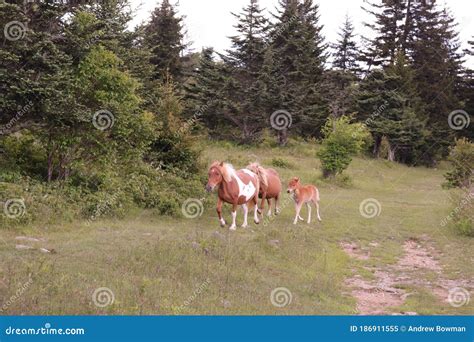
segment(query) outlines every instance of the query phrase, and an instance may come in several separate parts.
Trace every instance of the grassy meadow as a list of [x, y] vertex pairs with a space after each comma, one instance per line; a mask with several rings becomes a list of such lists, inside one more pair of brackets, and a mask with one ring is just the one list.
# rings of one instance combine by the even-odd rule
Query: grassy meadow
[[[203, 213], [195, 218], [159, 216], [152, 210], [135, 210], [123, 218], [103, 219], [92, 222], [76, 221], [59, 224], [37, 223], [26, 226], [6, 227], [0, 230], [0, 293], [2, 314], [30, 315], [35, 314], [57, 315], [72, 314], [154, 314], [257, 315], [322, 315], [362, 313], [350, 279], [355, 277], [365, 284], [375, 284], [381, 272], [400, 273], [393, 291], [403, 291], [402, 300], [380, 309], [389, 314], [474, 314], [474, 299], [458, 307], [449, 304], [437, 286], [442, 283], [465, 288], [472, 293], [474, 274], [474, 239], [458, 235], [439, 223], [453, 210], [448, 191], [441, 189], [444, 169], [414, 168], [364, 157], [355, 158], [346, 173], [350, 180], [322, 181], [316, 144], [295, 143], [284, 149], [273, 147], [249, 148], [206, 142], [203, 146], [202, 164], [207, 165], [215, 159], [225, 160], [240, 168], [257, 159], [264, 165], [276, 168], [285, 184], [291, 176], [299, 176], [303, 182], [318, 185], [321, 195], [321, 224], [315, 220], [314, 210], [311, 224], [303, 222], [293, 226], [294, 208], [286, 192], [282, 195], [281, 215], [264, 220], [259, 226], [249, 220], [250, 227], [232, 232], [219, 226], [215, 210], [216, 194], [202, 194]], [[403, 268], [404, 244], [408, 241], [417, 241], [420, 250], [430, 251], [424, 257], [436, 263], [436, 267]], [[359, 206], [365, 199], [375, 199], [381, 204], [377, 216], [368, 219], [360, 214]], [[285, 305], [272, 305], [271, 292], [280, 287], [287, 288]], [[364, 257], [355, 257], [343, 249], [343, 244], [353, 244], [355, 254], [362, 253]], [[110, 289], [104, 298], [94, 297], [94, 291], [103, 287]], [[230, 218], [229, 206], [225, 206], [224, 214], [228, 222]], [[378, 295], [376, 289], [364, 289], [373, 296]], [[97, 305], [94, 301], [105, 300], [107, 305]], [[306, 208], [302, 209], [302, 217], [307, 218]], [[236, 219], [242, 224], [242, 211]]]

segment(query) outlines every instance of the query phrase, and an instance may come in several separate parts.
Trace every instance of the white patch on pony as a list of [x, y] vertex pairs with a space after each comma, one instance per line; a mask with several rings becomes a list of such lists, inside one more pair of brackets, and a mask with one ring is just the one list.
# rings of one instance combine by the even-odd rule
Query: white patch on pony
[[242, 171], [250, 176], [255, 177], [255, 173], [250, 170], [246, 169], [242, 169]]
[[[245, 184], [238, 176], [236, 172], [234, 170], [231, 175], [236, 179], [239, 189], [239, 197], [244, 196], [247, 202], [255, 194], [256, 190], [256, 189], [254, 185], [250, 180], [249, 184]], [[255, 174], [249, 170], [245, 169], [241, 170], [254, 178]]]

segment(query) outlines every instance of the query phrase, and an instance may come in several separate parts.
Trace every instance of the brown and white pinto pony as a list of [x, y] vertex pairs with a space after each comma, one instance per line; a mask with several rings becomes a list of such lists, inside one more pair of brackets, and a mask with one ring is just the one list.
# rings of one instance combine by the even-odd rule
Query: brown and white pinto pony
[[271, 199], [274, 199], [274, 212], [277, 216], [279, 212], [278, 203], [282, 188], [281, 180], [276, 170], [270, 168], [266, 169], [262, 167], [259, 163], [255, 162], [247, 166], [247, 168], [258, 175], [260, 183], [260, 188], [259, 197], [262, 199], [259, 208], [259, 212], [264, 210], [265, 199], [269, 206], [267, 214], [270, 217], [272, 212], [271, 207]]
[[306, 204], [308, 209], [308, 218], [307, 223], [311, 223], [311, 202], [316, 206], [318, 220], [321, 221], [319, 210], [319, 202], [320, 200], [319, 191], [316, 187], [312, 185], [308, 185], [304, 186], [300, 184], [300, 179], [294, 176], [290, 181], [288, 185], [287, 192], [291, 194], [295, 204], [296, 215], [293, 223], [297, 225], [298, 219], [303, 220], [303, 219], [300, 215], [300, 211], [303, 204]]
[[247, 227], [248, 203], [255, 205], [254, 218], [255, 223], [259, 224], [258, 211], [258, 206], [259, 180], [257, 175], [250, 170], [244, 169], [236, 171], [230, 164], [222, 162], [214, 161], [211, 165], [208, 171], [208, 181], [205, 189], [209, 192], [213, 191], [217, 186], [218, 190], [218, 199], [216, 209], [221, 226], [224, 227], [226, 223], [222, 216], [222, 205], [224, 202], [232, 204], [232, 223], [229, 230], [236, 230], [236, 223], [237, 207], [241, 205], [244, 212], [244, 221], [241, 228]]

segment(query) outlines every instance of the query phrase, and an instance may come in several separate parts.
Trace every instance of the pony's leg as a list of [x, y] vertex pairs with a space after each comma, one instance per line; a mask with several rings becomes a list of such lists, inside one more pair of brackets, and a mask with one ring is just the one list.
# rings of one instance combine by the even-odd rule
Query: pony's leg
[[317, 200], [313, 200], [314, 205], [315, 204], [317, 212], [317, 216], [318, 220], [319, 221], [321, 222], [322, 220], [320, 216], [319, 203]]
[[311, 206], [309, 202], [307, 203], [306, 203], [308, 210], [308, 218], [307, 223], [310, 224], [311, 222]]
[[[264, 210], [264, 206], [267, 193], [265, 192], [263, 192], [262, 195], [261, 203], [260, 204], [260, 208], [258, 209], [258, 213], [261, 214], [262, 214], [263, 210]], [[258, 196], [257, 199], [258, 201]]]
[[258, 202], [258, 195], [257, 193], [254, 197], [253, 202], [255, 206], [254, 211], [254, 222], [257, 224], [261, 223], [260, 222], [258, 217], [259, 213]]
[[222, 216], [222, 208], [223, 202], [219, 197], [218, 200], [216, 209], [218, 216], [221, 227], [224, 227], [226, 223]]
[[279, 199], [279, 195], [278, 194], [275, 198], [275, 203], [274, 201], [275, 206], [274, 211], [275, 215], [278, 215], [280, 212], [280, 210], [278, 206]]
[[296, 216], [295, 217], [293, 224], [295, 224], [296, 225], [298, 221], [298, 217], [299, 218], [301, 219], [300, 215], [300, 212], [302, 204], [303, 203], [295, 203]]
[[246, 228], [248, 225], [247, 219], [248, 217], [248, 208], [247, 204], [243, 204], [242, 206], [244, 213], [244, 221], [241, 227], [244, 228]]
[[270, 217], [272, 213], [271, 208], [271, 199], [269, 198], [267, 198], [267, 203], [269, 207], [268, 209], [267, 216]]
[[238, 205], [234, 204], [232, 210], [232, 223], [229, 229], [232, 230], [236, 230], [236, 226], [237, 206]]

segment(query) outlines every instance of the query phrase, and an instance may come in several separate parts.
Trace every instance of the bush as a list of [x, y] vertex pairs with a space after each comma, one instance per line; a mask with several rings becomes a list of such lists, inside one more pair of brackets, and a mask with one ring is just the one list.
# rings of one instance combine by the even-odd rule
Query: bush
[[465, 187], [469, 188], [473, 183], [473, 173], [472, 171], [474, 167], [474, 145], [468, 139], [464, 138], [456, 141], [456, 145], [451, 148], [448, 160], [452, 163], [452, 169], [445, 174], [446, 182], [442, 185], [447, 188], [460, 187]]
[[293, 165], [289, 162], [286, 160], [282, 158], [280, 158], [276, 157], [278, 158], [273, 158], [271, 161], [272, 166], [282, 168], [289, 169], [293, 168]]
[[474, 188], [471, 188], [470, 190], [462, 194], [456, 194], [452, 199], [454, 206], [454, 208], [442, 224], [444, 226], [448, 221], [452, 221], [451, 225], [457, 234], [467, 236], [474, 237], [474, 219], [473, 215], [474, 211]]
[[371, 136], [365, 125], [358, 123], [350, 123], [350, 117], [343, 116], [337, 119], [329, 119], [326, 123], [323, 129], [324, 138], [322, 142], [322, 148], [316, 153], [321, 161], [324, 177], [334, 176], [343, 172], [349, 165], [352, 159], [352, 156], [364, 150], [366, 146], [370, 144]]

